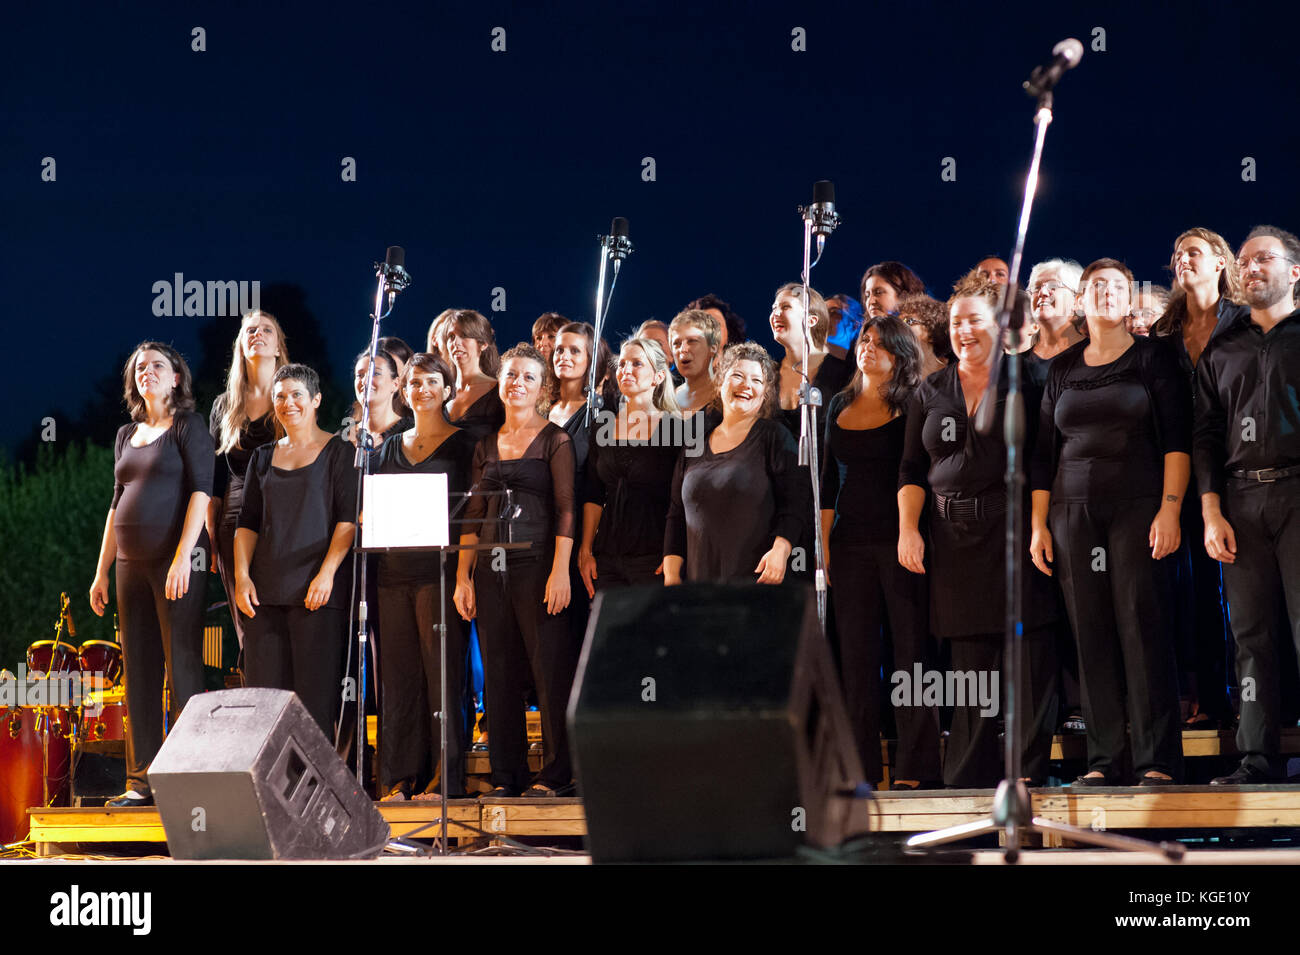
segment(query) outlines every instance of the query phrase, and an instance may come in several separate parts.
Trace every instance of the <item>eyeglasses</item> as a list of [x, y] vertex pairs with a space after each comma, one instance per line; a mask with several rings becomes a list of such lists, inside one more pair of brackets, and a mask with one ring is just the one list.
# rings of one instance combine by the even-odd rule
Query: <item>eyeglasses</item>
[[1131, 314], [1133, 318], [1141, 321], [1150, 322], [1156, 319], [1159, 314], [1156, 310], [1147, 308], [1133, 309]]
[[1252, 263], [1263, 269], [1277, 258], [1285, 262], [1294, 264], [1294, 260], [1284, 254], [1273, 251], [1263, 251], [1252, 256], [1239, 258], [1238, 263], [1238, 269], [1243, 272], [1248, 271]]
[[907, 326], [912, 327], [920, 326], [926, 324], [922, 319], [911, 316], [905, 316], [902, 320]]
[[1049, 281], [1036, 286], [1032, 286], [1029, 290], [1031, 296], [1036, 296], [1041, 293], [1045, 293], [1049, 295], [1054, 295], [1059, 291], [1064, 289], [1072, 292], [1075, 291], [1062, 283], [1054, 281]]

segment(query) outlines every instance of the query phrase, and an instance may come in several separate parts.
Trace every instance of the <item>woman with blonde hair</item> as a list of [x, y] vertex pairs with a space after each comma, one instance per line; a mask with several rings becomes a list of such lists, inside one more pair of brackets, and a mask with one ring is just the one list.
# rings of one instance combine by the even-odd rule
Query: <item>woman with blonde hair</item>
[[714, 374], [721, 352], [723, 325], [712, 313], [697, 309], [686, 309], [673, 318], [669, 328], [671, 356], [684, 380], [676, 389], [675, 400], [683, 414], [692, 414], [708, 407], [717, 398], [718, 390]]
[[622, 343], [617, 365], [617, 381], [622, 400], [616, 414], [603, 415], [591, 444], [582, 496], [584, 517], [578, 561], [582, 583], [590, 597], [596, 588], [653, 584], [660, 567], [666, 520], [678, 450], [672, 435], [682, 433], [667, 357], [654, 339], [634, 337]]
[[276, 318], [267, 312], [254, 310], [244, 316], [233, 346], [233, 357], [228, 371], [226, 389], [213, 403], [209, 417], [209, 429], [215, 445], [217, 457], [211, 498], [208, 507], [207, 530], [216, 553], [215, 558], [240, 646], [244, 643], [243, 620], [236, 610], [233, 548], [248, 462], [256, 448], [276, 440], [277, 435], [271, 395], [272, 379], [276, 371], [289, 362], [286, 337]]

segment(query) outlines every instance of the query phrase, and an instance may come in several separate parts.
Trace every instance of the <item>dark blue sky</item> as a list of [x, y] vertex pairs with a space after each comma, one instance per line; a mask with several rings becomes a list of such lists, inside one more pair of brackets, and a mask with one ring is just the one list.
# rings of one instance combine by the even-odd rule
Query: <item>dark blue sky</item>
[[[853, 291], [865, 266], [888, 257], [909, 262], [939, 295], [985, 252], [1010, 250], [1032, 135], [1032, 106], [1019, 84], [1060, 38], [1078, 35], [1088, 52], [1059, 90], [1027, 255], [1125, 258], [1141, 278], [1163, 282], [1172, 238], [1189, 225], [1212, 226], [1236, 244], [1256, 221], [1298, 230], [1295, 14], [1215, 3], [1083, 5], [791, 4], [657, 4], [331, 4], [61, 5], [7, 12], [2, 48], [6, 115], [0, 173], [8, 327], [38, 332], [17, 346], [44, 371], [10, 378], [0, 442], [12, 446], [38, 428], [41, 416], [74, 412], [117, 355], [145, 336], [172, 340], [195, 361], [197, 319], [153, 317], [151, 284], [181, 271], [187, 278], [300, 283], [324, 328], [337, 376], [367, 339], [373, 262], [389, 244], [404, 244], [414, 282], [384, 330], [420, 344], [430, 318], [447, 305], [474, 307], [493, 317], [501, 342], [517, 341], [544, 309], [590, 319], [597, 266], [596, 236], [615, 214], [628, 217], [636, 247], [615, 294], [610, 326], [617, 333], [650, 316], [668, 319], [689, 299], [711, 290], [734, 302], [762, 342], [772, 290], [797, 276], [802, 231], [795, 211], [817, 178], [835, 179], [843, 221], [813, 279], [822, 292]], [[495, 286], [507, 289], [507, 313], [488, 310]], [[356, 158], [357, 182], [340, 181], [342, 157]], [[57, 182], [40, 181], [44, 156], [56, 158]], [[192, 27], [205, 27], [207, 52], [191, 51]], [[506, 28], [506, 53], [490, 50], [493, 27]], [[943, 157], [956, 158], [957, 181], [940, 180]], [[791, 51], [792, 28], [806, 29], [807, 52]], [[1257, 181], [1241, 181], [1245, 156], [1256, 159]], [[645, 156], [656, 159], [656, 182], [640, 179]], [[1105, 29], [1106, 52], [1092, 50], [1094, 27]]]

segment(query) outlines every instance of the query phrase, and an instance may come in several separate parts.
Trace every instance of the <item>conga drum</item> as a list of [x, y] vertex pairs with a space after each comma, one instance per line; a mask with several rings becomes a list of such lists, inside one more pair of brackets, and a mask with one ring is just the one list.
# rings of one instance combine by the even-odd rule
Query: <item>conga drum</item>
[[76, 647], [61, 640], [44, 640], [32, 643], [28, 648], [26, 656], [28, 675], [32, 678], [40, 678], [52, 673], [71, 673], [80, 669], [79, 653]]
[[0, 708], [0, 845], [25, 839], [29, 829], [27, 810], [34, 807], [68, 805], [71, 762], [70, 736], [73, 724], [71, 711], [65, 707], [23, 707]]
[[114, 642], [102, 640], [90, 640], [81, 644], [78, 653], [83, 688], [96, 689], [115, 685], [120, 678], [122, 671], [122, 652], [120, 646]]

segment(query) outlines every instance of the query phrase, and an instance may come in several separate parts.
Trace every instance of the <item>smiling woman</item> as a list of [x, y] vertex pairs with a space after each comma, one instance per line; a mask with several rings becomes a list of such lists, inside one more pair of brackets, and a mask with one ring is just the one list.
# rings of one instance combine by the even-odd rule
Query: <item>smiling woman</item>
[[777, 409], [777, 367], [769, 355], [757, 344], [747, 342], [727, 347], [720, 370], [722, 418], [706, 435], [703, 454], [695, 457], [681, 456], [676, 467], [664, 544], [664, 583], [668, 586], [688, 581], [745, 580], [776, 584], [783, 582], [793, 545], [803, 539], [811, 515], [811, 487], [798, 465], [796, 445], [787, 428], [773, 417]]

